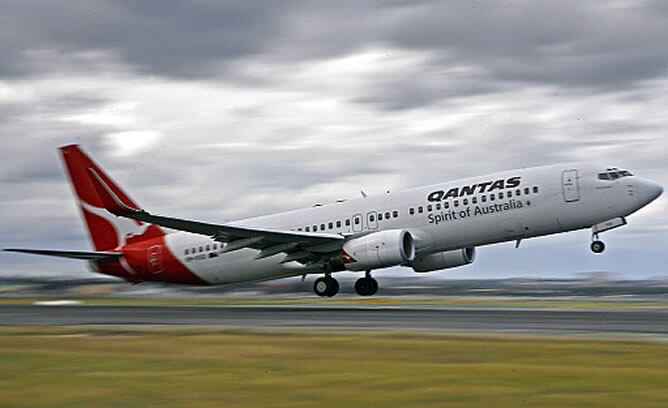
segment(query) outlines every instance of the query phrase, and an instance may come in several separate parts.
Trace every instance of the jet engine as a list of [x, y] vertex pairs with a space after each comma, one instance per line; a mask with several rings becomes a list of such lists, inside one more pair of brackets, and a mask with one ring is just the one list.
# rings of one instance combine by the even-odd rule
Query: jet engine
[[456, 250], [440, 252], [418, 257], [410, 263], [415, 272], [428, 272], [456, 267], [470, 264], [475, 261], [476, 256], [476, 252], [474, 247]]
[[341, 259], [346, 269], [354, 271], [361, 271], [400, 265], [405, 264], [410, 264], [415, 258], [415, 248], [412, 235], [407, 230], [389, 230], [372, 233], [358, 238], [351, 239], [344, 244], [341, 254]]

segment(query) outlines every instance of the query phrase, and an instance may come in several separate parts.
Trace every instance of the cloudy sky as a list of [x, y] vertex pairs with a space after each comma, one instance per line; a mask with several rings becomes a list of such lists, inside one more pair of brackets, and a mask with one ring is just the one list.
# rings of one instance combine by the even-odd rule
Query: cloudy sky
[[[668, 41], [668, 2], [660, 1], [339, 1], [82, 1], [3, 0], [0, 9], [0, 247], [90, 248], [55, 149], [62, 144], [81, 143], [142, 205], [158, 213], [215, 221], [229, 220], [357, 196], [360, 190], [377, 193], [513, 168], [578, 160], [620, 165], [668, 186]], [[630, 218], [630, 226], [605, 234], [609, 250], [601, 257], [589, 253], [589, 231], [527, 241], [516, 251], [510, 243], [480, 249], [476, 265], [439, 274], [452, 277], [571, 276], [581, 272], [608, 271], [627, 278], [668, 277], [668, 201], [665, 197]], [[82, 263], [0, 253], [0, 270], [7, 275], [90, 277]]]

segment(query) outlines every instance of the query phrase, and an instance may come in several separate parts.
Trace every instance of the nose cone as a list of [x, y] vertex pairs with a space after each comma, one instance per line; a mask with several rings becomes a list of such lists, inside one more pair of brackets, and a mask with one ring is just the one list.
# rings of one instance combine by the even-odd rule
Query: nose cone
[[653, 201], [659, 197], [663, 192], [663, 187], [657, 183], [649, 180], [641, 179], [643, 180], [639, 180], [638, 189], [643, 200], [647, 204]]

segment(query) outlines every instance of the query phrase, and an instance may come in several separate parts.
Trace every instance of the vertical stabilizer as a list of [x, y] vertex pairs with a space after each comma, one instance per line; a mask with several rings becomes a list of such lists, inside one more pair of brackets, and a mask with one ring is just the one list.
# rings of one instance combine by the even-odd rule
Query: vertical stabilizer
[[124, 246], [131, 239], [147, 239], [165, 235], [159, 227], [134, 220], [116, 217], [107, 212], [89, 177], [90, 169], [94, 170], [105, 183], [124, 204], [133, 208], [140, 208], [78, 145], [69, 145], [59, 148], [84, 220], [94, 247], [97, 251], [112, 250]]

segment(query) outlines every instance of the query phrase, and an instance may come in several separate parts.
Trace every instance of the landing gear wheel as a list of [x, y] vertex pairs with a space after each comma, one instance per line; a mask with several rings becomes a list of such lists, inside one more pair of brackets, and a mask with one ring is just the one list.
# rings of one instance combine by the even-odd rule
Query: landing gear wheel
[[370, 295], [372, 295], [376, 294], [379, 288], [379, 286], [378, 281], [370, 277], [369, 278], [372, 284], [371, 293]]
[[601, 241], [593, 241], [591, 245], [591, 250], [595, 253], [599, 254], [605, 251], [605, 244]]
[[337, 280], [333, 278], [329, 277], [330, 278], [326, 278], [330, 281], [331, 290], [329, 291], [327, 296], [330, 297], [331, 297], [335, 296], [338, 292], [340, 288], [340, 286]]
[[338, 293], [340, 286], [337, 280], [331, 277], [323, 277], [315, 280], [313, 288], [314, 292], [319, 296], [324, 297], [333, 297]]
[[373, 278], [369, 277], [365, 277], [357, 280], [354, 286], [357, 293], [361, 296], [371, 296], [377, 293], [379, 287], [378, 282]]

